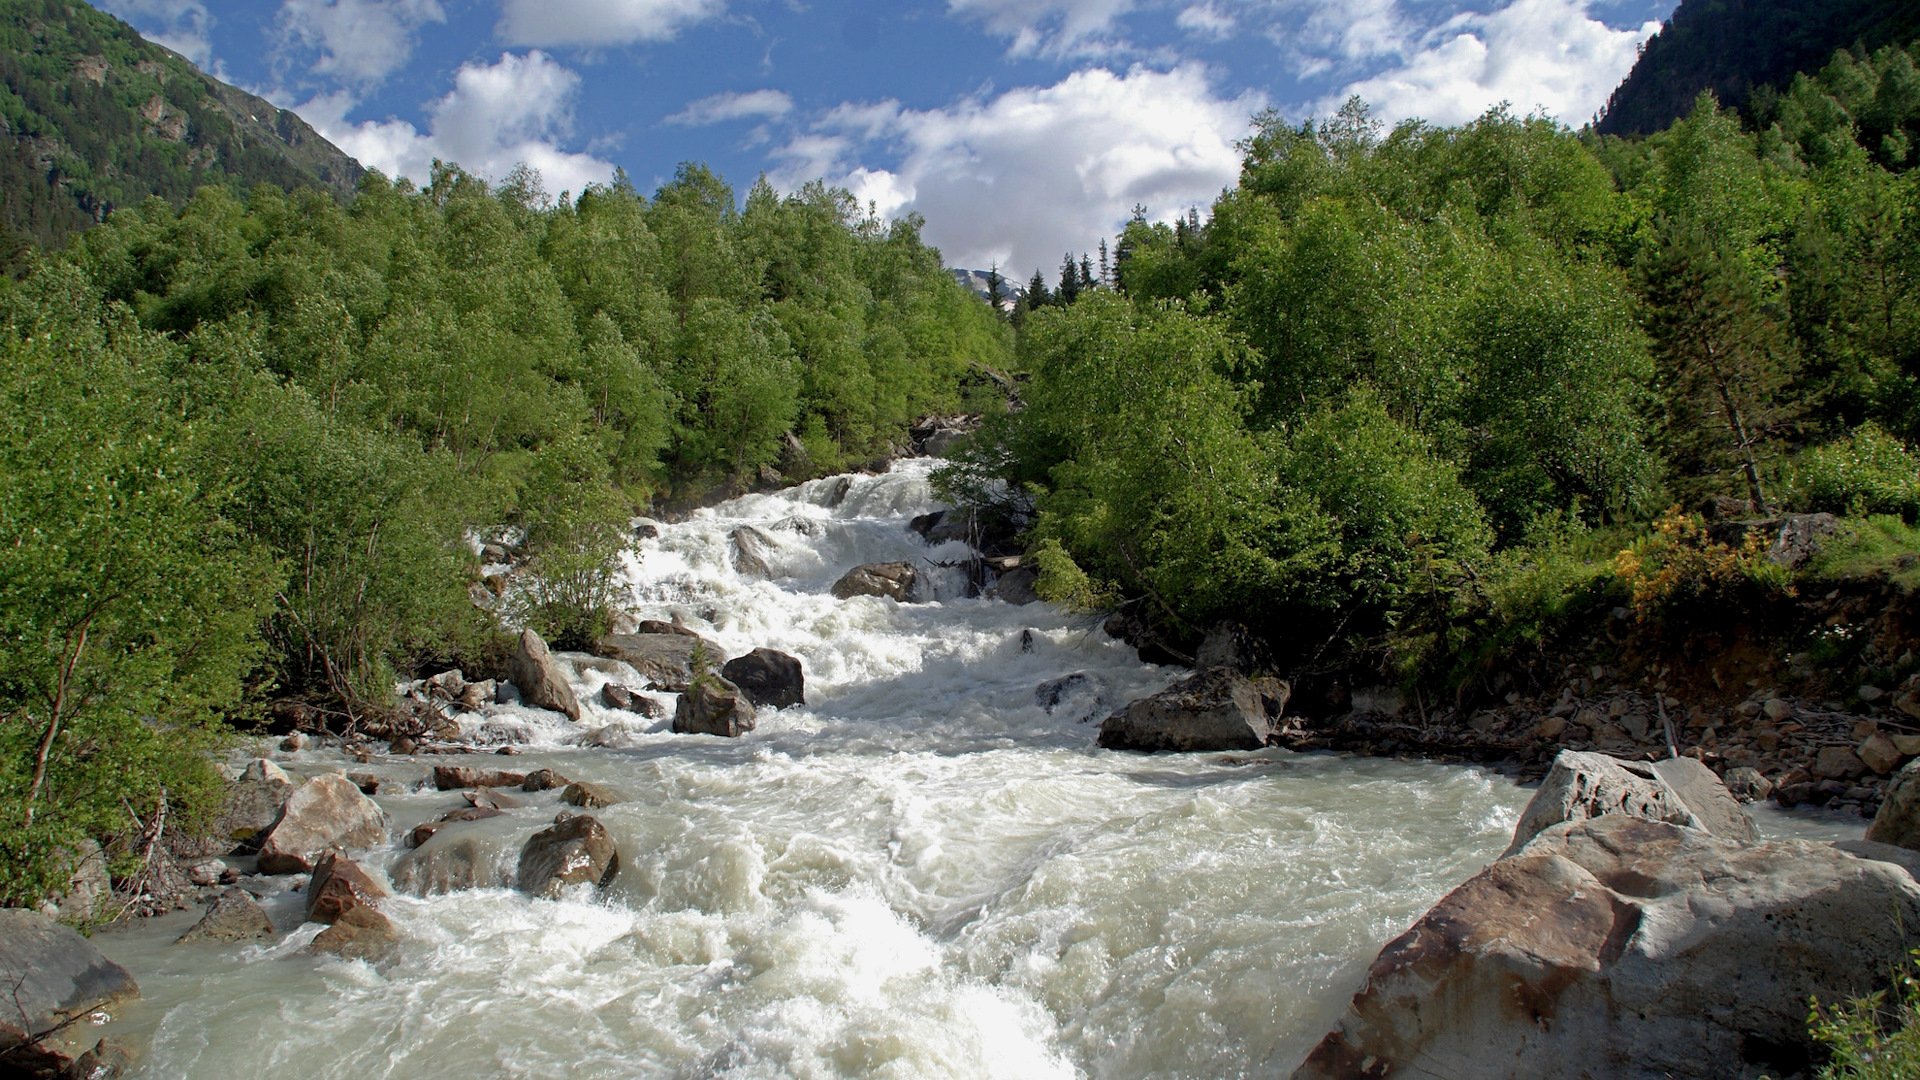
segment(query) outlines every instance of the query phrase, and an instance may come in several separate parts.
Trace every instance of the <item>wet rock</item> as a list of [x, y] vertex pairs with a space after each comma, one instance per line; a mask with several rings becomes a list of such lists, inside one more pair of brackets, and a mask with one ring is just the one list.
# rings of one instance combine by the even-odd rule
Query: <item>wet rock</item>
[[850, 570], [837, 581], [830, 590], [833, 597], [844, 600], [859, 596], [870, 596], [886, 598], [901, 602], [909, 602], [918, 576], [913, 564], [905, 562], [862, 564]]
[[612, 749], [629, 748], [638, 744], [635, 736], [624, 726], [617, 724], [610, 724], [592, 730], [579, 739], [579, 745], [603, 749]]
[[1800, 1072], [1815, 1053], [1805, 1025], [1808, 995], [1835, 1002], [1872, 990], [1907, 944], [1902, 928], [1920, 924], [1920, 886], [1906, 869], [1803, 840], [1743, 844], [1693, 829], [1621, 813], [1556, 826], [1452, 892], [1379, 955], [1341, 1021], [1293, 1076], [1298, 1080], [1326, 1077], [1742, 1077]]
[[631, 524], [632, 537], [637, 541], [641, 540], [656, 539], [661, 533], [661, 524], [651, 518], [634, 518]]
[[1198, 673], [1150, 697], [1139, 700], [1108, 716], [1101, 726], [1097, 744], [1103, 748], [1149, 751], [1253, 750], [1265, 745], [1289, 693], [1288, 684], [1272, 679], [1252, 680], [1229, 668], [1212, 668]]
[[498, 840], [479, 835], [472, 830], [448, 828], [454, 822], [432, 822], [418, 827], [423, 830], [433, 825], [434, 831], [394, 864], [391, 877], [397, 887], [415, 895], [431, 895], [503, 884], [494, 871], [495, 854], [498, 850]]
[[566, 787], [572, 781], [551, 769], [543, 768], [527, 774], [521, 786], [522, 791], [537, 792]]
[[740, 689], [754, 705], [782, 708], [804, 704], [804, 676], [800, 660], [788, 654], [767, 648], [757, 648], [744, 655], [729, 661], [721, 668], [721, 677]]
[[503, 816], [504, 811], [494, 808], [469, 806], [446, 812], [433, 820], [419, 825], [409, 832], [407, 842], [410, 847], [420, 847], [447, 826], [463, 822], [474, 821]]
[[1032, 604], [1042, 600], [1036, 590], [1038, 571], [1034, 568], [1026, 566], [1016, 566], [999, 574], [985, 592], [986, 597], [1017, 606]]
[[357, 906], [349, 909], [315, 938], [310, 947], [313, 952], [375, 962], [385, 959], [397, 947], [399, 939], [398, 929], [387, 916], [370, 906]]
[[210, 859], [193, 863], [185, 867], [185, 874], [189, 882], [198, 887], [209, 887], [219, 884], [232, 870], [226, 863], [218, 859]]
[[728, 535], [732, 548], [732, 563], [737, 573], [744, 577], [762, 579], [769, 579], [773, 576], [768, 558], [779, 545], [773, 538], [758, 528], [743, 525], [736, 528]]
[[[139, 987], [129, 972], [111, 961], [77, 932], [38, 912], [21, 909], [0, 909], [0, 985], [6, 989], [5, 1007], [0, 1009], [0, 1069], [10, 1069], [32, 1058], [34, 1051], [25, 1045], [33, 1035], [57, 1028], [68, 1020], [101, 1010], [110, 1010], [139, 996]], [[80, 1038], [87, 1030], [85, 1025], [71, 1025], [43, 1040], [38, 1061], [58, 1073], [87, 1049]]]
[[330, 851], [316, 863], [306, 890], [305, 917], [307, 921], [331, 924], [338, 922], [350, 909], [370, 905], [389, 894], [355, 862]]
[[700, 637], [679, 633], [642, 633], [630, 635], [609, 635], [596, 642], [595, 651], [602, 656], [617, 659], [630, 665], [655, 689], [676, 693], [683, 692], [692, 678], [696, 651], [701, 652], [709, 669], [722, 663], [723, 655], [716, 645]]
[[1880, 806], [1865, 835], [1866, 840], [1920, 851], [1920, 760], [1916, 760], [1899, 769], [1890, 780]]
[[539, 898], [557, 898], [566, 887], [588, 882], [598, 888], [604, 887], [618, 874], [620, 863], [618, 851], [603, 825], [590, 815], [562, 814], [553, 825], [530, 838], [521, 851], [515, 883], [521, 891]]
[[658, 701], [619, 684], [609, 683], [602, 686], [601, 701], [605, 707], [633, 713], [652, 719], [664, 718], [665, 709]]
[[250, 893], [238, 887], [230, 887], [218, 895], [208, 906], [201, 919], [179, 937], [175, 943], [206, 941], [222, 943], [271, 939], [275, 932], [270, 917]]
[[561, 800], [570, 805], [587, 809], [594, 809], [608, 807], [624, 801], [615, 793], [602, 785], [586, 781], [569, 783], [562, 792]]
[[509, 678], [518, 687], [527, 705], [559, 712], [576, 721], [581, 718], [581, 710], [563, 667], [554, 659], [541, 637], [531, 629], [522, 630], [516, 650], [509, 660]]
[[1045, 682], [1035, 688], [1033, 702], [1050, 716], [1070, 716], [1077, 722], [1086, 722], [1098, 716], [1105, 706], [1108, 690], [1104, 681], [1096, 675], [1085, 672], [1073, 672]]
[[240, 777], [228, 784], [221, 809], [210, 828], [212, 836], [233, 843], [243, 843], [254, 840], [274, 825], [296, 786], [282, 768], [272, 761], [262, 758], [250, 762]]
[[503, 810], [511, 809], [522, 805], [521, 801], [505, 794], [496, 787], [481, 787], [463, 791], [462, 796], [471, 807], [478, 809]]
[[755, 729], [754, 708], [740, 689], [722, 678], [707, 676], [689, 687], [680, 695], [671, 729], [676, 733], [694, 733], [736, 738]]
[[1523, 812], [1507, 855], [1515, 854], [1540, 833], [1553, 826], [1608, 815], [1622, 815], [1710, 831], [1722, 829], [1730, 840], [1748, 843], [1756, 837], [1752, 821], [1711, 771], [1691, 759], [1675, 759], [1655, 764], [1625, 761], [1600, 753], [1562, 750], [1555, 758], [1546, 778]]
[[521, 787], [527, 779], [527, 774], [520, 771], [441, 765], [434, 768], [432, 776], [434, 787], [443, 791], [479, 788]]
[[487, 679], [469, 683], [463, 689], [456, 703], [463, 711], [476, 712], [483, 710], [485, 706], [495, 701], [497, 696], [497, 684], [495, 680]]
[[310, 870], [322, 854], [330, 850], [372, 847], [385, 839], [386, 819], [382, 810], [343, 775], [329, 774], [313, 778], [292, 793], [281, 816], [264, 841], [259, 854], [259, 869], [268, 874], [292, 873]]

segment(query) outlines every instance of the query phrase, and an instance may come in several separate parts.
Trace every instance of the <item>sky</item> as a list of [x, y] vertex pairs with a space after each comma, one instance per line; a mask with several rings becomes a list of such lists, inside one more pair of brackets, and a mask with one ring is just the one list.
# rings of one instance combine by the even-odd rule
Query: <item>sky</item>
[[1382, 122], [1464, 123], [1501, 104], [1577, 127], [1591, 120], [1676, 0], [91, 0], [217, 76], [293, 110], [361, 164], [424, 184], [436, 158], [496, 180], [522, 162], [538, 170], [550, 195], [575, 194], [622, 169], [643, 193], [658, 189], [682, 162], [704, 162], [743, 195], [761, 174], [784, 192], [816, 178], [847, 188], [885, 218], [918, 212], [948, 265], [1001, 271], [1019, 281], [1115, 235], [1137, 205], [1158, 221], [1205, 209], [1237, 177], [1240, 141], [1263, 109], [1296, 123], [1327, 115], [1358, 94]]

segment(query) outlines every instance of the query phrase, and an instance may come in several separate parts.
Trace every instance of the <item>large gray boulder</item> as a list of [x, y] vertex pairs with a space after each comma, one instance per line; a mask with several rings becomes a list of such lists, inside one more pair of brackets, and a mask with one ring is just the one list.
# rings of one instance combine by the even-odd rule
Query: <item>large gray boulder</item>
[[753, 705], [739, 688], [724, 679], [708, 675], [688, 688], [680, 695], [671, 729], [676, 733], [709, 734], [732, 738], [752, 731], [755, 726], [755, 714]]
[[313, 778], [292, 793], [282, 814], [261, 846], [258, 865], [263, 874], [299, 873], [311, 869], [322, 855], [332, 849], [363, 849], [383, 842], [386, 834], [386, 814], [343, 774], [328, 774]]
[[[129, 972], [111, 961], [77, 932], [38, 912], [21, 909], [0, 909], [0, 987], [5, 987], [5, 1007], [0, 1009], [0, 1071], [19, 1067], [24, 1075], [34, 1075], [28, 1068], [45, 1068], [55, 1075], [87, 1049], [81, 1038], [89, 1029], [83, 1023], [55, 1031], [66, 1021], [100, 1010], [109, 1010], [140, 995], [139, 987]], [[37, 1048], [29, 1046], [37, 1036], [53, 1031]]]
[[396, 887], [416, 895], [429, 895], [508, 884], [509, 880], [498, 856], [501, 849], [499, 839], [474, 828], [444, 828], [433, 831], [393, 866], [391, 876]]
[[721, 669], [721, 676], [744, 692], [753, 704], [781, 708], [805, 704], [804, 675], [800, 661], [791, 655], [768, 648], [756, 648], [746, 654], [729, 661]]
[[509, 676], [527, 704], [561, 713], [576, 721], [581, 719], [581, 709], [563, 666], [555, 660], [543, 639], [531, 629], [522, 630], [515, 652], [509, 660]]
[[1272, 679], [1252, 680], [1232, 669], [1222, 667], [1203, 670], [1152, 696], [1138, 700], [1111, 714], [1101, 725], [1097, 742], [1102, 748], [1148, 751], [1207, 751], [1252, 750], [1264, 746], [1290, 692], [1286, 683]]
[[1585, 820], [1609, 814], [1619, 814], [1706, 830], [1740, 842], [1753, 842], [1758, 836], [1750, 817], [1707, 767], [1689, 759], [1674, 759], [1656, 764], [1618, 759], [1598, 753], [1563, 750], [1557, 755], [1548, 774], [1522, 814], [1507, 855], [1515, 854], [1544, 829], [1565, 822]]
[[1920, 925], [1920, 886], [1907, 869], [1805, 840], [1741, 843], [1686, 826], [1622, 813], [1555, 825], [1457, 889], [1379, 955], [1343, 1018], [1294, 1075], [1299, 1080], [1340, 1077], [1728, 1078], [1799, 1072], [1814, 1053], [1805, 1025], [1809, 995], [1836, 1002], [1877, 988], [1911, 943], [1908, 928]]
[[767, 557], [779, 546], [777, 541], [758, 528], [743, 525], [733, 530], [729, 536], [732, 547], [732, 561], [737, 573], [748, 578], [768, 579], [773, 576]]
[[831, 596], [844, 600], [859, 596], [872, 596], [892, 599], [899, 602], [909, 602], [918, 577], [915, 567], [909, 562], [891, 562], [860, 565], [848, 571], [830, 588]]
[[696, 650], [702, 652], [709, 669], [722, 664], [723, 655], [715, 644], [697, 636], [680, 633], [638, 633], [629, 635], [607, 635], [596, 642], [595, 650], [599, 655], [619, 660], [631, 666], [655, 689], [677, 693], [683, 691], [692, 679]]
[[1866, 839], [1910, 849], [1920, 850], [1920, 758], [1903, 767], [1893, 775], [1877, 813], [1866, 833]]
[[272, 761], [262, 758], [249, 763], [240, 777], [228, 784], [221, 810], [210, 830], [214, 837], [229, 843], [246, 843], [255, 840], [275, 824], [296, 786], [288, 774]]
[[522, 848], [515, 882], [520, 890], [538, 898], [556, 898], [569, 886], [586, 882], [603, 889], [617, 874], [621, 865], [617, 848], [603, 825], [592, 816], [562, 813], [552, 826], [532, 836]]

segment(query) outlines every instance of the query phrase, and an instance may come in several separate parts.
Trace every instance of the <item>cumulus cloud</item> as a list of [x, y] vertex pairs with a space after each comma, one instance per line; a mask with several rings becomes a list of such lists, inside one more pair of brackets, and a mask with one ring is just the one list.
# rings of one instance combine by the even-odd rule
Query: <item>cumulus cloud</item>
[[[1588, 122], [1633, 65], [1640, 45], [1660, 28], [1652, 20], [1636, 28], [1615, 30], [1590, 14], [1592, 0], [1518, 0], [1492, 13], [1461, 13], [1424, 35], [1399, 65], [1347, 85], [1339, 97], [1357, 94], [1373, 106], [1376, 115], [1390, 122], [1415, 117], [1446, 125], [1467, 122], [1504, 101], [1523, 114], [1537, 110], [1574, 126]], [[1322, 107], [1330, 108], [1339, 102], [1330, 98]]]
[[502, 0], [502, 15], [495, 32], [510, 44], [532, 46], [605, 46], [669, 40], [688, 26], [719, 16], [725, 9], [725, 0]]
[[282, 36], [289, 43], [317, 50], [320, 54], [312, 70], [363, 85], [377, 83], [405, 66], [413, 51], [416, 32], [425, 24], [446, 22], [446, 15], [438, 0], [284, 0], [277, 17]]
[[747, 92], [717, 94], [694, 101], [678, 112], [665, 118], [667, 123], [688, 126], [703, 126], [744, 119], [778, 119], [793, 110], [793, 101], [785, 92], [769, 89]]
[[1205, 0], [1182, 9], [1176, 20], [1176, 24], [1179, 28], [1196, 37], [1218, 41], [1227, 39], [1233, 34], [1237, 26], [1236, 21], [1230, 13], [1222, 10], [1211, 0]]
[[175, 51], [205, 71], [215, 72], [215, 64], [210, 35], [215, 21], [202, 0], [96, 0], [97, 6], [135, 26], [146, 39]]
[[1010, 39], [1009, 52], [1016, 56], [1042, 55], [1059, 56], [1095, 54], [1109, 51], [1108, 36], [1122, 17], [1134, 8], [1133, 0], [948, 0], [949, 13], [981, 23], [990, 33]]
[[495, 64], [470, 63], [457, 70], [452, 90], [427, 107], [427, 132], [403, 120], [352, 122], [348, 117], [357, 101], [347, 92], [315, 97], [295, 110], [325, 137], [365, 165], [424, 184], [435, 159], [456, 163], [474, 173], [497, 180], [521, 162], [539, 170], [549, 191], [581, 192], [588, 183], [607, 181], [614, 165], [589, 154], [561, 150], [560, 141], [570, 135], [573, 103], [580, 76], [536, 50], [523, 56], [503, 54]]
[[[948, 264], [981, 268], [998, 263], [1010, 278], [1023, 278], [1037, 268], [1051, 275], [1064, 252], [1086, 252], [1117, 232], [1136, 203], [1167, 219], [1208, 203], [1237, 176], [1241, 156], [1234, 146], [1265, 101], [1253, 92], [1229, 99], [1216, 93], [1204, 68], [1190, 64], [1163, 71], [1135, 67], [1122, 75], [1101, 68], [1078, 71], [1052, 86], [1021, 88], [922, 112], [887, 103], [846, 106], [828, 113], [814, 130], [785, 144], [775, 180], [785, 188], [822, 175], [889, 217], [914, 210], [927, 217], [927, 240], [941, 248]], [[892, 167], [878, 167], [875, 160], [896, 160]]]

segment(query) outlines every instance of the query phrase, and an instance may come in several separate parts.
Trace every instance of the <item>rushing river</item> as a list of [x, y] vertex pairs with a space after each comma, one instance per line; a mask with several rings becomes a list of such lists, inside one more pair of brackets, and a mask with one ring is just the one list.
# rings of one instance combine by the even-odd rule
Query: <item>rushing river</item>
[[[463, 721], [475, 743], [519, 743], [520, 756], [397, 758], [353, 770], [381, 772], [395, 846], [364, 854], [369, 869], [393, 871], [407, 829], [463, 802], [425, 784], [432, 763], [553, 770], [610, 787], [628, 801], [596, 812], [618, 842], [623, 869], [605, 894], [534, 901], [504, 886], [386, 900], [405, 945], [383, 965], [309, 955], [298, 892], [267, 897], [281, 937], [255, 946], [170, 945], [191, 914], [98, 936], [102, 949], [135, 972], [145, 994], [115, 1025], [147, 1046], [140, 1076], [169, 1078], [438, 1077], [1223, 1077], [1284, 1075], [1333, 1023], [1378, 948], [1503, 849], [1528, 793], [1486, 770], [1281, 752], [1149, 756], [1094, 748], [1098, 718], [1183, 674], [1143, 664], [1083, 616], [967, 597], [959, 571], [935, 571], [926, 603], [831, 598], [829, 585], [853, 564], [900, 559], [952, 562], [966, 554], [958, 541], [929, 549], [905, 524], [933, 506], [925, 461], [907, 461], [887, 475], [821, 482], [716, 506], [642, 543], [628, 570], [636, 615], [683, 618], [734, 655], [765, 645], [802, 658], [808, 704], [760, 714], [757, 731], [739, 741], [669, 733], [668, 724], [596, 707], [608, 671], [583, 662], [576, 674], [586, 722], [507, 705]], [[553, 819], [558, 793], [546, 792], [500, 818], [454, 827], [482, 837], [503, 885], [527, 836]], [[770, 581], [735, 573], [729, 534], [747, 524], [773, 538]], [[1076, 670], [1093, 677], [1050, 714], [1035, 703], [1036, 686]], [[344, 767], [336, 753], [316, 750], [284, 759], [296, 776]], [[580, 747], [583, 730], [624, 724], [616, 750]]]

